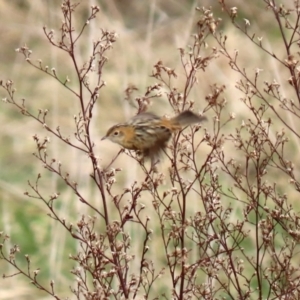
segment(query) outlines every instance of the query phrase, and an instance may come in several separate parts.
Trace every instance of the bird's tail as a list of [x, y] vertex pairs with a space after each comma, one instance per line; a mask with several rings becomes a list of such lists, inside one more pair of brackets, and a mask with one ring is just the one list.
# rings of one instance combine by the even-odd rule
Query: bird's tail
[[200, 116], [192, 112], [192, 111], [187, 110], [182, 112], [175, 117], [171, 119], [172, 123], [176, 126], [184, 127], [187, 126], [198, 123], [208, 119], [204, 116]]

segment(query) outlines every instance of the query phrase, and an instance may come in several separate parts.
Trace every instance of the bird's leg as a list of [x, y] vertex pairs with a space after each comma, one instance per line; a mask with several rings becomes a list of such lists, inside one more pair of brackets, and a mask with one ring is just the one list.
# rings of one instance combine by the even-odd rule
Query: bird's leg
[[136, 156], [136, 158], [140, 164], [144, 165], [145, 161], [143, 152], [139, 150], [135, 150]]
[[149, 173], [154, 172], [154, 173], [158, 173], [157, 165], [158, 165], [160, 161], [158, 157], [151, 157], [151, 164]]

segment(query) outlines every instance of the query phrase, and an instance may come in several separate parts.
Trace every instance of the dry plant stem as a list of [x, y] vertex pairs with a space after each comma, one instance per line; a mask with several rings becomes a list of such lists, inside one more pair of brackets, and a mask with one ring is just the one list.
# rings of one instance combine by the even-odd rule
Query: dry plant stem
[[[226, 48], [225, 40], [220, 39], [216, 38], [223, 51], [222, 52], [230, 61], [230, 65], [233, 70], [238, 72], [246, 81], [244, 83], [241, 79], [237, 84], [236, 87], [241, 91], [246, 94], [252, 94], [251, 97], [255, 96], [262, 100], [273, 112], [280, 121], [298, 138], [300, 138], [300, 135], [295, 131], [297, 130], [293, 128], [286, 122], [281, 114], [275, 108], [266, 98], [262, 93], [257, 83], [257, 80], [253, 81], [246, 72], [245, 70], [240, 68], [237, 62], [237, 56], [233, 57], [229, 53]], [[270, 95], [274, 88], [272, 84], [269, 84], [268, 89], [264, 89], [264, 92]], [[250, 84], [255, 91], [256, 92], [250, 91], [248, 84]], [[255, 108], [251, 107], [249, 108], [252, 110]], [[256, 76], [258, 75], [256, 72]]]
[[[226, 48], [225, 39], [219, 38], [219, 44], [222, 48], [222, 53], [228, 58], [233, 69], [244, 77], [245, 82], [240, 81], [237, 87], [248, 97], [243, 100], [255, 118], [255, 121], [249, 121], [246, 125], [248, 130], [252, 136], [250, 139], [246, 140], [243, 136], [242, 130], [239, 130], [233, 140], [237, 145], [237, 149], [241, 150], [245, 155], [245, 175], [241, 176], [234, 161], [225, 161], [224, 157], [220, 155], [219, 159], [223, 164], [223, 169], [234, 181], [239, 190], [244, 192], [249, 202], [247, 215], [253, 210], [255, 217], [253, 224], [255, 227], [255, 236], [256, 250], [255, 261], [251, 259], [244, 253], [245, 258], [253, 268], [257, 277], [258, 291], [259, 298], [263, 298], [263, 293], [262, 284], [265, 279], [266, 269], [262, 268], [264, 258], [267, 254], [268, 244], [272, 249], [273, 257], [281, 267], [285, 268], [276, 254], [277, 250], [274, 246], [276, 242], [274, 233], [270, 240], [266, 236], [262, 241], [261, 232], [262, 220], [269, 216], [270, 210], [266, 203], [270, 197], [278, 207], [283, 215], [291, 215], [290, 220], [294, 219], [291, 214], [292, 207], [285, 209], [279, 195], [276, 195], [276, 183], [272, 186], [267, 184], [263, 179], [266, 174], [266, 169], [270, 166], [281, 171], [287, 175], [294, 184], [296, 190], [299, 190], [298, 182], [294, 175], [293, 168], [290, 167], [290, 162], [284, 159], [284, 147], [287, 141], [284, 137], [284, 132], [276, 134], [276, 140], [271, 141], [269, 137], [269, 133], [272, 121], [262, 122], [267, 109], [262, 105], [257, 109], [252, 103], [252, 99], [256, 96], [263, 100], [272, 110], [277, 118], [286, 125], [289, 131], [299, 137], [295, 131], [285, 123], [280, 114], [264, 97], [259, 89], [258, 82], [259, 70], [255, 75], [255, 79], [251, 80], [245, 70], [240, 68], [237, 59], [237, 54], [234, 58], [230, 56]], [[284, 230], [295, 238], [294, 231], [288, 229], [285, 222], [273, 210], [271, 219], [267, 219], [270, 232], [276, 231], [277, 224], [280, 224]], [[282, 103], [284, 108], [296, 116], [295, 108], [289, 109], [284, 101], [287, 100], [281, 98], [278, 84], [266, 84], [267, 88], [264, 92], [271, 95]], [[288, 55], [290, 55], [290, 48], [297, 30], [293, 30], [291, 42], [286, 42], [285, 33], [279, 19], [279, 7], [275, 5], [275, 1], [267, 1], [272, 4], [272, 8], [276, 16]], [[294, 76], [295, 65], [291, 66], [294, 62], [292, 57], [289, 57], [288, 62], [282, 62], [283, 65], [289, 68], [292, 76]], [[251, 169], [254, 165], [255, 175], [255, 185], [249, 176]], [[282, 276], [278, 274], [269, 282], [271, 286]], [[287, 295], [283, 289], [281, 292], [276, 292], [276, 297], [283, 295]], [[298, 86], [295, 84], [291, 84], [295, 89], [298, 98], [299, 97]], [[234, 199], [241, 201], [237, 195], [231, 190]], [[289, 249], [292, 253], [295, 248], [294, 243]], [[297, 14], [296, 25], [300, 21]], [[259, 47], [263, 50], [265, 50], [260, 43]], [[264, 195], [265, 200], [263, 202], [262, 195]], [[294, 226], [291, 221], [290, 228]], [[241, 30], [249, 37], [248, 33]], [[273, 293], [270, 289], [269, 296]], [[271, 57], [276, 57], [270, 53]]]
[[[186, 213], [186, 201], [187, 201], [185, 189], [184, 189], [183, 185], [176, 161], [177, 161], [177, 156], [178, 152], [176, 151], [176, 147], [179, 141], [179, 139], [180, 133], [175, 137], [174, 148], [173, 156], [174, 158], [174, 163], [173, 165], [176, 177], [176, 179], [175, 179], [179, 184], [181, 192], [181, 197], [177, 199], [178, 206], [180, 210], [181, 220], [180, 244], [182, 251], [185, 247], [185, 235]], [[178, 295], [175, 295], [178, 297], [184, 293], [185, 275], [185, 262], [182, 258], [181, 268], [180, 281], [180, 289]], [[174, 282], [176, 287], [176, 279]], [[173, 279], [175, 274], [176, 273], [173, 273]], [[176, 292], [175, 288], [174, 291]]]
[[[71, 187], [80, 200], [91, 208], [100, 215], [104, 219], [107, 227], [110, 223], [103, 178], [103, 174], [98, 165], [98, 161], [93, 150], [94, 145], [91, 139], [90, 132], [90, 124], [92, 116], [92, 109], [99, 96], [99, 91], [105, 84], [100, 84], [103, 65], [106, 60], [103, 53], [111, 48], [111, 45], [115, 40], [114, 34], [102, 31], [102, 39], [95, 43], [90, 61], [82, 68], [78, 66], [75, 50], [75, 46], [89, 21], [94, 18], [100, 8], [92, 7], [92, 12], [87, 21], [81, 29], [79, 35], [75, 37], [75, 33], [72, 22], [72, 15], [76, 7], [67, 0], [63, 2], [62, 8], [64, 17], [63, 24], [61, 28], [61, 38], [58, 43], [54, 41], [54, 35], [52, 30], [48, 32], [44, 27], [44, 31], [51, 44], [67, 52], [70, 56], [78, 78], [79, 92], [75, 92], [72, 88], [68, 87], [68, 80], [63, 81], [58, 78], [56, 71], [53, 68], [50, 73], [47, 66], [43, 66], [40, 60], [39, 65], [34, 65], [30, 59], [31, 51], [25, 46], [17, 50], [25, 56], [27, 62], [38, 69], [49, 75], [68, 88], [79, 100], [81, 111], [78, 119], [75, 120], [77, 131], [75, 134], [76, 139], [84, 146], [80, 147], [61, 135], [59, 126], [56, 131], [50, 128], [46, 122], [46, 118], [48, 111], [41, 111], [37, 117], [28, 111], [24, 100], [20, 106], [14, 99], [14, 91], [11, 80], [5, 84], [1, 81], [1, 85], [6, 89], [10, 98], [7, 102], [14, 105], [25, 115], [33, 118], [44, 126], [50, 132], [69, 145], [83, 152], [88, 154], [91, 159], [93, 168], [93, 173], [92, 177], [100, 192], [103, 205], [104, 212], [102, 213], [82, 197], [77, 188], [77, 184], [71, 184], [67, 176], [63, 175], [59, 165], [58, 169], [53, 167], [53, 162], [47, 162], [46, 143], [40, 145], [37, 137], [35, 137], [37, 143], [38, 153], [37, 157], [45, 164], [48, 170], [55, 173], [61, 177], [67, 185]], [[98, 63], [98, 84], [95, 89], [91, 89], [86, 79], [87, 74], [92, 70], [93, 61], [99, 58]], [[65, 223], [55, 213], [52, 207], [52, 199], [49, 203], [42, 197], [37, 188], [30, 185], [37, 194], [39, 199], [42, 199], [47, 205], [56, 220], [63, 224], [72, 234], [71, 229], [66, 227]], [[126, 286], [121, 268], [116, 268], [123, 292], [126, 298], [128, 297], [128, 291]], [[86, 104], [83, 97], [83, 90], [85, 87], [90, 93], [91, 97], [88, 103]], [[110, 246], [112, 252], [115, 252], [114, 241], [108, 230], [107, 234]], [[118, 267], [119, 263], [116, 255], [113, 255], [114, 265]]]
[[[169, 102], [175, 111], [179, 111], [185, 109], [189, 109], [193, 106], [193, 102], [186, 101], [189, 95], [191, 90], [197, 81], [196, 75], [199, 70], [200, 69], [204, 70], [212, 59], [217, 57], [215, 50], [210, 56], [202, 58], [200, 55], [200, 51], [204, 44], [205, 38], [208, 36], [207, 27], [202, 27], [199, 22], [199, 33], [195, 37], [194, 43], [192, 47], [192, 51], [188, 54], [186, 54], [184, 50], [180, 49], [182, 65], [185, 73], [185, 85], [183, 95], [180, 95], [173, 86], [172, 79], [177, 77], [177, 76], [174, 70], [163, 65], [161, 61], [155, 65], [155, 71], [151, 74], [168, 88], [169, 92], [168, 94]], [[179, 245], [183, 255], [186, 244], [185, 237], [186, 221], [186, 213], [187, 199], [186, 197], [196, 180], [193, 181], [188, 189], [185, 188], [180, 174], [182, 172], [178, 167], [178, 148], [180, 133], [173, 138], [172, 164], [173, 172], [170, 177], [173, 187], [177, 184], [179, 185], [179, 190], [176, 202], [180, 210], [180, 218], [181, 228], [178, 233], [179, 235]], [[186, 280], [186, 263], [184, 259], [181, 259], [179, 276], [176, 275], [176, 266], [178, 262], [173, 264], [170, 258], [168, 251], [170, 240], [165, 238], [164, 220], [158, 211], [160, 218], [162, 237], [166, 252], [166, 256], [168, 260], [168, 264], [173, 284], [174, 296], [179, 300], [184, 293], [187, 287], [185, 286]], [[170, 205], [166, 207], [162, 199], [157, 196], [157, 201], [165, 206], [165, 210], [167, 211], [173, 200], [168, 204]], [[178, 292], [175, 290], [179, 282], [179, 287]], [[188, 55], [188, 59], [186, 62], [185, 59], [186, 55]], [[199, 177], [200, 172], [195, 176], [195, 178]], [[173, 225], [177, 226], [175, 219]], [[175, 257], [175, 262], [178, 260]]]
[[[248, 25], [242, 26], [237, 22], [236, 17], [229, 8], [225, 0], [218, 0], [221, 4], [223, 10], [227, 12], [228, 15], [231, 19], [234, 26], [247, 36], [251, 41], [263, 51], [275, 59], [281, 64], [287, 68], [291, 74], [290, 83], [293, 87], [295, 91], [295, 95], [298, 100], [299, 105], [300, 103], [300, 86], [299, 75], [298, 77], [299, 72], [296, 67], [297, 67], [298, 61], [294, 59], [292, 46], [293, 47], [296, 43], [299, 47], [299, 42], [300, 42], [298, 26], [300, 21], [300, 14], [299, 10], [292, 10], [293, 13], [296, 14], [296, 19], [292, 24], [289, 19], [291, 12], [282, 7], [280, 2], [273, 0], [264, 0], [263, 2], [267, 4], [267, 8], [272, 10], [279, 29], [279, 32], [286, 50], [287, 57], [285, 60], [281, 60], [279, 55], [277, 55], [273, 52], [268, 51], [263, 44], [262, 37], [258, 37], [258, 41], [255, 40], [255, 34], [249, 34]], [[286, 29], [290, 30], [292, 31], [289, 38]], [[284, 19], [285, 26], [282, 24]], [[236, 70], [240, 72], [242, 70]]]
[[28, 110], [25, 104], [25, 99], [22, 99], [20, 104], [16, 102], [14, 94], [15, 94], [15, 90], [13, 86], [13, 82], [9, 80], [6, 82], [0, 81], [0, 86], [4, 88], [6, 91], [8, 96], [9, 97], [4, 99], [5, 102], [12, 104], [25, 116], [32, 118], [42, 125], [44, 128], [60, 140], [68, 145], [77, 149], [87, 154], [88, 154], [88, 150], [82, 147], [80, 147], [74, 143], [71, 142], [69, 138], [63, 136], [60, 131], [59, 127], [58, 126], [55, 130], [51, 128], [47, 125], [46, 120], [48, 114], [48, 110], [46, 109], [44, 110], [40, 109], [38, 114], [36, 115], [35, 115]]
[[22, 270], [16, 262], [15, 260], [15, 256], [19, 251], [19, 249], [17, 245], [16, 245], [10, 249], [10, 255], [8, 259], [3, 251], [3, 248], [5, 244], [9, 237], [5, 236], [3, 237], [1, 232], [0, 236], [4, 238], [1, 242], [0, 247], [0, 258], [4, 260], [16, 269], [19, 272], [9, 275], [3, 275], [3, 278], [8, 278], [16, 276], [21, 274], [30, 280], [30, 283], [40, 290], [41, 290], [52, 296], [54, 298], [58, 300], [62, 299], [58, 297], [55, 292], [54, 287], [54, 282], [50, 281], [51, 290], [48, 289], [43, 285], [38, 282], [37, 276], [39, 272], [39, 269], [35, 270], [32, 271], [30, 267], [30, 259], [26, 254], [25, 257], [27, 265], [27, 269], [26, 271]]
[[[100, 46], [101, 40], [95, 45], [91, 60], [86, 68], [85, 72], [81, 71], [78, 65], [75, 53], [75, 44], [82, 33], [86, 24], [83, 27], [78, 37], [74, 38], [72, 28], [72, 19], [73, 7], [67, 2], [68, 6], [64, 12], [65, 23], [63, 25], [61, 30], [62, 34], [61, 40], [62, 44], [56, 45], [69, 53], [73, 62], [79, 82], [79, 97], [81, 108], [81, 112], [83, 113], [83, 117], [85, 129], [85, 133], [90, 159], [91, 157], [93, 168], [93, 178], [100, 191], [104, 210], [104, 219], [107, 227], [110, 223], [109, 217], [102, 173], [101, 172], [95, 155], [93, 151], [93, 143], [90, 136], [90, 125], [92, 114], [92, 108], [98, 97], [98, 91], [100, 87], [96, 87], [95, 92], [93, 92], [89, 89], [89, 85], [84, 81], [87, 73], [91, 70], [93, 61], [97, 54], [100, 58], [101, 64], [99, 61], [98, 70], [102, 70], [103, 64], [103, 52], [95, 53], [95, 49]], [[124, 280], [123, 273], [120, 268], [117, 268], [118, 275], [120, 284], [125, 297], [128, 298], [128, 291]], [[83, 98], [83, 87], [85, 87], [91, 92], [91, 99], [88, 105], [86, 107]], [[115, 253], [114, 239], [108, 229], [108, 237], [111, 251]], [[117, 255], [113, 255], [114, 265], [119, 266]], [[100, 10], [95, 10], [89, 18], [94, 18], [96, 13]], [[99, 71], [98, 74], [98, 84], [101, 80], [101, 72]], [[65, 42], [66, 34], [68, 37], [66, 44]], [[107, 47], [104, 51], [108, 49]]]
[[[211, 29], [204, 26], [206, 19], [204, 18], [201, 24], [199, 21], [198, 26], [199, 32], [194, 37], [194, 42], [190, 52], [187, 55], [184, 50], [180, 49], [181, 60], [185, 75], [185, 85], [183, 95], [179, 94], [173, 86], [172, 78], [178, 77], [172, 68], [166, 67], [160, 60], [155, 66], [155, 71], [151, 75], [164, 84], [169, 90], [168, 96], [170, 105], [172, 106], [175, 111], [179, 111], [192, 108], [194, 102], [186, 101], [189, 95], [191, 90], [197, 81], [196, 73], [201, 69], [205, 70], [211, 60], [217, 56], [215, 51], [209, 56], [202, 58], [200, 54], [201, 49], [204, 45], [205, 41]], [[183, 184], [177, 162], [177, 157], [178, 153], [177, 146], [179, 142], [180, 132], [173, 140], [173, 144], [172, 167], [175, 173], [170, 178], [173, 186], [177, 183], [179, 184], [180, 192], [180, 197], [177, 197], [177, 203], [180, 210], [181, 221], [181, 229], [179, 234], [181, 251], [184, 251], [185, 247], [186, 210], [187, 200], [186, 196], [190, 189], [186, 190]], [[175, 271], [175, 265], [168, 259], [169, 270], [170, 270], [173, 283], [173, 287], [176, 298], [180, 299], [180, 295], [184, 295], [186, 275], [185, 259], [180, 260], [181, 269], [179, 273], [179, 277], [176, 276]], [[161, 227], [162, 231], [162, 235], [167, 257], [169, 257], [167, 249], [170, 242], [166, 240], [164, 234], [164, 227]], [[179, 279], [180, 277], [178, 294], [176, 288]], [[207, 20], [211, 21], [209, 16]], [[159, 222], [163, 222], [162, 218]], [[175, 222], [173, 226], [177, 226]], [[161, 199], [158, 200], [162, 203]]]
[[[220, 159], [220, 157], [224, 154], [218, 149], [222, 143], [221, 128], [223, 125], [219, 124], [221, 123], [216, 120], [214, 130], [214, 140], [211, 145], [212, 149], [208, 155], [206, 161], [202, 166], [207, 166], [212, 165], [216, 158]], [[227, 239], [221, 240], [220, 242], [224, 249], [224, 253], [228, 255], [232, 269], [233, 274], [235, 278], [235, 282], [232, 282], [233, 285], [237, 285], [235, 287], [237, 291], [241, 292], [241, 287], [238, 279], [238, 275], [234, 266], [234, 258], [232, 255], [234, 248], [238, 246], [241, 241], [238, 237], [235, 238], [232, 236], [236, 242], [234, 246], [230, 247], [227, 243]], [[201, 192], [201, 198], [207, 200], [203, 202], [206, 210], [207, 214], [210, 214], [211, 209], [210, 203], [207, 199], [208, 195], [203, 194], [203, 187], [202, 189], [204, 177], [197, 176], [196, 181], [197, 178], [199, 185], [199, 189]], [[216, 111], [216, 119], [219, 120], [221, 119], [221, 109], [216, 108], [215, 113]], [[215, 190], [210, 191], [209, 194], [212, 195], [216, 192], [216, 193], [220, 193], [220, 187], [217, 183]], [[217, 237], [219, 231], [217, 227], [213, 226], [212, 225], [212, 229]], [[220, 221], [224, 226], [222, 215], [215, 214]], [[212, 182], [214, 177], [214, 170], [211, 174]], [[203, 169], [203, 168], [200, 170], [195, 173], [200, 175], [200, 173]], [[194, 163], [195, 170], [197, 169], [197, 165]], [[242, 300], [242, 294], [240, 293], [239, 295]], [[198, 191], [193, 188], [194, 191], [198, 193]], [[220, 281], [219, 281], [220, 285], [224, 284]], [[213, 183], [210, 188], [214, 187]], [[228, 274], [228, 278], [230, 278], [230, 274]], [[193, 150], [192, 153], [196, 153]], [[225, 231], [228, 232], [228, 229]], [[230, 297], [234, 298], [233, 296]]]

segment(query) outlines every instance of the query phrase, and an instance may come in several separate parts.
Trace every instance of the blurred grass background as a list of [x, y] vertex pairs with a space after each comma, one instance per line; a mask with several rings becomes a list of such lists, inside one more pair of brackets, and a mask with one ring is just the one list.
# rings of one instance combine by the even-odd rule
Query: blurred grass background
[[[195, 10], [196, 6], [212, 6], [215, 15], [225, 19], [216, 0], [190, 1], [159, 0], [147, 1], [133, 0], [129, 1], [113, 0], [92, 1], [86, 0], [81, 3], [76, 12], [75, 25], [82, 24], [91, 5], [100, 5], [101, 11], [96, 21], [91, 22], [84, 38], [86, 46], [78, 49], [80, 59], [84, 62], [88, 56], [89, 45], [96, 36], [100, 36], [100, 29], [114, 30], [118, 35], [118, 39], [109, 55], [109, 61], [105, 68], [103, 78], [107, 85], [101, 92], [92, 129], [95, 141], [102, 136], [111, 125], [126, 120], [135, 113], [134, 108], [124, 101], [124, 91], [130, 83], [140, 88], [136, 95], [143, 95], [146, 87], [156, 81], [149, 77], [153, 65], [161, 59], [165, 64], [175, 69], [179, 76], [178, 83], [184, 74], [180, 64], [178, 48], [184, 48], [191, 43], [190, 35], [194, 32], [199, 15]], [[33, 265], [41, 268], [40, 277], [43, 282], [48, 282], [53, 278], [61, 295], [70, 295], [69, 290], [73, 277], [68, 274], [73, 265], [67, 255], [76, 251], [76, 246], [60, 226], [46, 216], [48, 212], [43, 204], [36, 200], [27, 198], [22, 194], [28, 189], [27, 180], [35, 181], [38, 172], [42, 173], [42, 186], [47, 196], [58, 190], [63, 196], [57, 203], [61, 213], [67, 220], [75, 222], [86, 209], [61, 182], [57, 177], [46, 172], [41, 165], [31, 154], [36, 150], [32, 137], [35, 133], [42, 137], [49, 135], [33, 120], [23, 116], [11, 106], [2, 102], [0, 110], [1, 134], [0, 169], [0, 202], [1, 212], [0, 229], [11, 236], [11, 244], [18, 243], [22, 249], [22, 253], [31, 255]], [[76, 89], [76, 83], [70, 60], [66, 54], [54, 48], [47, 42], [42, 29], [44, 25], [58, 33], [62, 17], [60, 9], [61, 1], [24, 0], [4, 1], [0, 1], [0, 35], [1, 39], [0, 56], [0, 79], [4, 80], [9, 79], [13, 80], [17, 89], [16, 99], [25, 98], [28, 106], [34, 111], [41, 108], [50, 110], [48, 121], [54, 126], [60, 125], [64, 132], [71, 135], [73, 131], [73, 115], [77, 114], [78, 108], [75, 97], [67, 91], [54, 80], [26, 64], [22, 56], [14, 51], [25, 43], [33, 51], [32, 60], [40, 59], [50, 68], [55, 67], [60, 77], [70, 76], [72, 86]], [[239, 92], [234, 88], [238, 75], [231, 71], [226, 61], [221, 57], [210, 65], [205, 73], [199, 71], [199, 83], [190, 96], [195, 100], [195, 106], [199, 111], [205, 105], [204, 98], [213, 83], [226, 84], [226, 96], [229, 103], [228, 110], [238, 114], [237, 122], [247, 117], [248, 111], [239, 99]], [[229, 39], [228, 44], [231, 49], [239, 49], [242, 64], [252, 72], [258, 67], [263, 68], [265, 78], [286, 78], [280, 67], [255, 47], [237, 31], [230, 27], [227, 19], [221, 25]], [[94, 199], [95, 191], [89, 176], [91, 169], [88, 158], [79, 154], [73, 149], [66, 150], [65, 145], [51, 137], [50, 156], [61, 160], [64, 167], [80, 185], [88, 199], [100, 204], [100, 199]], [[240, 7], [240, 1], [228, 1], [229, 6], [239, 6], [239, 19], [248, 18], [251, 23], [251, 28], [278, 52], [282, 51], [276, 28], [269, 25], [273, 22], [272, 15], [267, 13], [261, 1], [244, 1]], [[47, 295], [41, 293], [20, 276], [0, 281], [0, 299], [47, 299]], [[140, 174], [136, 164], [123, 154], [116, 164], [124, 169], [120, 177], [120, 189], [131, 184]], [[106, 142], [98, 142], [96, 148], [105, 165], [119, 151], [119, 146]], [[172, 113], [165, 97], [154, 101], [151, 110], [159, 114]], [[11, 274], [16, 271], [0, 260], [0, 273]], [[227, 131], [234, 130], [234, 121], [227, 127]], [[6, 97], [4, 91], [0, 89], [0, 98]], [[261, 16], [253, 21], [252, 16]], [[285, 91], [288, 97], [289, 93], [288, 87]], [[224, 145], [230, 149], [233, 145]]]

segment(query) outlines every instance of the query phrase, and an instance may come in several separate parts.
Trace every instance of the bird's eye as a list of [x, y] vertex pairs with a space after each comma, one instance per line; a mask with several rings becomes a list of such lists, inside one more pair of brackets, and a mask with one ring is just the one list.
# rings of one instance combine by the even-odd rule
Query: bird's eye
[[112, 134], [115, 136], [119, 135], [119, 131], [116, 131]]

